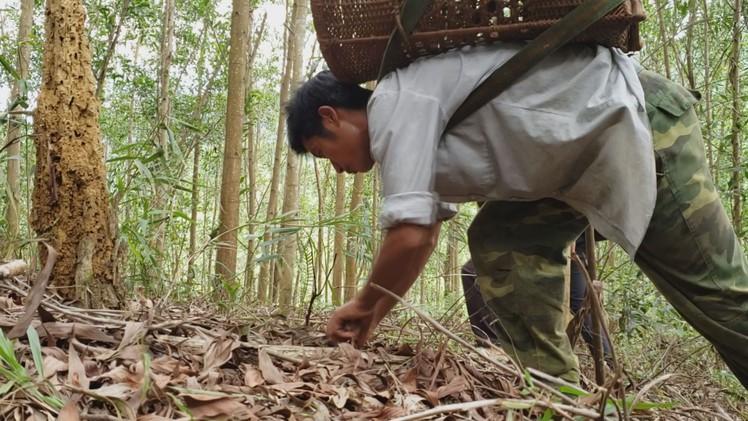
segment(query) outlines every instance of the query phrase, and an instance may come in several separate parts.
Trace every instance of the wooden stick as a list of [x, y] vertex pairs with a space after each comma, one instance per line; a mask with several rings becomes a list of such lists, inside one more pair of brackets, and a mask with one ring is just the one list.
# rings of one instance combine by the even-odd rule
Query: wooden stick
[[532, 400], [510, 399], [501, 398], [499, 399], [492, 399], [456, 404], [442, 405], [425, 411], [396, 418], [390, 421], [411, 421], [420, 419], [435, 415], [454, 412], [462, 412], [474, 409], [492, 406], [502, 406], [508, 409], [522, 409], [534, 406], [569, 412], [569, 413], [591, 419], [595, 418], [599, 418], [600, 415], [593, 411], [582, 409], [567, 405], [559, 404], [551, 404], [548, 402], [540, 400]]
[[24, 274], [28, 268], [28, 264], [23, 260], [13, 260], [11, 261], [0, 265], [0, 279], [2, 279], [20, 275]]

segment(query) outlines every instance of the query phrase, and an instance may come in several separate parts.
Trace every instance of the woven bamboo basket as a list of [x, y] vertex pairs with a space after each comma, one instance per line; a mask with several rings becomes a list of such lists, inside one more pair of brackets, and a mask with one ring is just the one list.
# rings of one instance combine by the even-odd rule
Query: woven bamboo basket
[[[584, 1], [582, 0], [434, 0], [392, 63], [390, 70], [406, 66], [418, 57], [437, 54], [451, 49], [496, 41], [515, 41], [532, 39]], [[312, 14], [321, 51], [331, 71], [343, 82], [360, 83], [376, 79], [383, 54], [391, 32], [398, 24], [402, 0], [311, 0]], [[593, 43], [629, 51], [640, 50], [638, 24], [645, 18], [641, 0], [625, 0], [620, 6], [587, 29], [574, 42]]]

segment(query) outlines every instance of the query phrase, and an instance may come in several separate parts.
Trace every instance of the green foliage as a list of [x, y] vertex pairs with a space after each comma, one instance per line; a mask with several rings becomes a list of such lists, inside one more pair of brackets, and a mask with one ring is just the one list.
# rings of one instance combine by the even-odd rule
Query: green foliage
[[27, 333], [37, 375], [37, 380], [33, 379], [30, 373], [20, 363], [16, 357], [14, 350], [13, 342], [7, 339], [1, 330], [0, 333], [0, 376], [6, 379], [6, 383], [0, 385], [0, 398], [14, 390], [23, 390], [28, 397], [38, 404], [56, 411], [60, 410], [64, 404], [54, 388], [44, 380], [43, 371], [43, 361], [41, 355], [41, 347], [37, 333], [33, 327], [29, 327]]

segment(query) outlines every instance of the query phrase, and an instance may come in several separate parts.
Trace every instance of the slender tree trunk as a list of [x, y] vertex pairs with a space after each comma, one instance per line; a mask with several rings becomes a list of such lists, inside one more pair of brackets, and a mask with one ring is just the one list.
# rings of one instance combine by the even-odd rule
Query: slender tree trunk
[[[344, 243], [345, 233], [342, 224], [337, 223], [334, 228], [333, 254], [332, 293], [332, 301], [333, 305], [338, 306], [342, 304], [343, 300], [343, 291], [344, 269], [345, 264]], [[336, 184], [335, 193], [335, 204], [334, 209], [336, 218], [341, 217], [345, 211], [346, 182], [344, 174], [339, 173], [335, 175]]]
[[380, 196], [379, 187], [379, 182], [380, 178], [378, 165], [375, 165], [374, 169], [370, 172], [372, 175], [372, 202], [371, 221], [372, 243], [372, 261], [376, 260], [381, 244], [381, 233], [378, 229], [379, 203]]
[[[297, 83], [301, 82], [303, 55], [303, 43], [305, 36], [306, 23], [309, 7], [309, 0], [295, 0], [293, 4], [291, 33], [288, 59], [290, 60], [291, 77], [290, 82]], [[293, 290], [293, 281], [295, 276], [297, 241], [298, 236], [294, 233], [287, 232], [279, 245], [281, 255], [278, 280], [279, 294], [279, 299], [278, 303], [281, 308], [287, 308], [292, 304]], [[286, 179], [282, 211], [284, 218], [280, 226], [287, 228], [297, 225], [299, 205], [299, 157], [289, 149], [287, 156]], [[279, 123], [285, 124], [285, 120]]]
[[159, 145], [162, 149], [165, 159], [168, 160], [169, 146], [168, 132], [166, 128], [169, 124], [169, 120], [171, 113], [170, 90], [170, 79], [175, 19], [175, 11], [174, 0], [164, 0], [162, 29], [161, 31], [159, 93], [158, 104], [158, 139]]
[[[5, 246], [1, 256], [9, 260], [17, 257], [18, 243], [20, 228], [20, 214], [19, 210], [21, 193], [20, 164], [21, 152], [20, 143], [22, 139], [22, 124], [14, 117], [8, 120], [7, 140], [5, 144], [9, 145], [7, 149], [7, 172], [8, 194], [5, 215], [7, 223]], [[28, 77], [29, 69], [30, 45], [30, 35], [33, 23], [34, 0], [21, 0], [21, 11], [17, 41], [18, 45], [17, 70], [21, 80], [25, 81]], [[21, 81], [14, 81], [11, 92], [11, 102], [27, 94], [21, 90]], [[18, 106], [15, 111], [23, 110], [23, 106]]]
[[[360, 229], [358, 225], [353, 225], [348, 232], [347, 249], [350, 252], [346, 255], [345, 284], [344, 290], [345, 292], [344, 300], [348, 301], [354, 296], [357, 288], [358, 280], [357, 253], [355, 252], [359, 247], [359, 233]], [[354, 177], [354, 181], [349, 210], [352, 215], [362, 210], [359, 209], [363, 191], [364, 173], [357, 173]]]
[[107, 49], [102, 60], [102, 64], [96, 77], [97, 82], [96, 87], [96, 94], [97, 98], [101, 98], [107, 69], [112, 56], [116, 48], [124, 21], [126, 17], [130, 2], [130, 0], [123, 0], [117, 16], [117, 22], [114, 28], [109, 28], [109, 33], [107, 43]]
[[740, 78], [741, 58], [740, 54], [741, 32], [742, 0], [734, 0], [734, 6], [732, 44], [732, 52], [729, 64], [729, 89], [732, 94], [732, 124], [730, 136], [732, 147], [732, 160], [733, 168], [731, 180], [733, 204], [732, 205], [732, 219], [733, 225], [738, 232], [742, 231], [742, 204], [741, 167], [742, 163], [741, 152], [741, 99]]
[[703, 30], [703, 51], [704, 89], [703, 114], [705, 121], [705, 139], [707, 146], [707, 150], [709, 166], [715, 185], [719, 185], [714, 158], [713, 138], [712, 134], [713, 114], [711, 94], [710, 51], [710, 32], [708, 0], [702, 0], [702, 6], [703, 10], [702, 14]]
[[194, 279], [195, 276], [194, 261], [197, 255], [197, 224], [199, 200], [199, 185], [200, 179], [199, 175], [201, 148], [200, 142], [196, 142], [193, 154], [193, 168], [192, 177], [191, 200], [191, 219], [189, 235], [188, 268], [188, 279]]
[[666, 77], [671, 80], [671, 75], [669, 59], [669, 40], [665, 25], [663, 13], [663, 6], [661, 0], [655, 0], [655, 3], [657, 11], [658, 21], [660, 32], [660, 40], [662, 47], [663, 55], [663, 63], [665, 71]]
[[686, 34], [686, 49], [685, 53], [686, 63], [686, 78], [688, 82], [689, 89], [694, 90], [696, 89], [695, 84], [695, 75], [693, 57], [694, 32], [695, 30], [697, 13], [698, 13], [696, 2], [695, 0], [688, 0], [689, 19]]
[[239, 223], [239, 199], [243, 129], [245, 116], [244, 107], [247, 67], [249, 31], [251, 11], [249, 2], [242, 0], [233, 0], [231, 26], [227, 106], [225, 130], [226, 134], [223, 159], [219, 229], [217, 248], [216, 267], [217, 283], [214, 287], [220, 291], [221, 281], [235, 281], [237, 257], [237, 235]]
[[[274, 150], [272, 172], [266, 212], [266, 224], [272, 223], [277, 214], [277, 205], [281, 173], [281, 168], [283, 156], [285, 125], [285, 110], [283, 106], [288, 98], [290, 72], [284, 71], [280, 86], [280, 98], [279, 102], [280, 114], [277, 128], [276, 141]], [[258, 301], [265, 302], [274, 295], [272, 292], [274, 259], [268, 259], [262, 263], [258, 281]], [[275, 249], [274, 245], [270, 243], [272, 236], [270, 230], [266, 229], [262, 238], [263, 247], [265, 247], [264, 254], [269, 255]], [[289, 58], [290, 50], [288, 47], [290, 35], [287, 24], [284, 36], [285, 43], [284, 62], [285, 64]]]
[[[170, 74], [172, 55], [175, 14], [174, 0], [164, 0], [163, 10], [164, 14], [161, 32], [160, 60], [159, 90], [157, 116], [157, 123], [158, 145], [163, 155], [161, 171], [167, 171], [169, 152], [168, 126], [171, 112], [170, 95]], [[161, 285], [160, 276], [164, 272], [162, 262], [164, 257], [165, 223], [161, 215], [156, 212], [152, 222], [150, 248], [155, 256], [156, 264], [150, 267], [147, 272], [148, 279], [156, 285]], [[156, 182], [150, 209], [158, 211], [164, 209], [166, 200], [166, 189], [162, 183]]]
[[[191, 281], [195, 279], [195, 274], [194, 261], [196, 257], [197, 249], [197, 222], [199, 202], [199, 183], [200, 179], [199, 175], [201, 147], [200, 142], [195, 142], [193, 153], [193, 160], [191, 182], [191, 191], [190, 195], [191, 199], [190, 214], [191, 219], [189, 231], [188, 253], [187, 260], [187, 279]], [[207, 13], [203, 20], [202, 30], [200, 34], [200, 49], [198, 63], [198, 69], [197, 80], [201, 90], [198, 95], [198, 99], [192, 115], [193, 122], [198, 120], [204, 103], [208, 96], [210, 81], [203, 85], [203, 77], [205, 65], [205, 58], [207, 33], [211, 23], [209, 15]], [[184, 130], [180, 135], [180, 139], [179, 143], [183, 147], [186, 142], [188, 131]], [[214, 70], [220, 67], [215, 65]]]
[[[98, 123], [99, 105], [95, 92], [95, 79], [91, 69], [91, 53], [85, 29], [85, 11], [82, 0], [47, 0], [45, 12], [46, 18], [42, 81], [34, 122], [36, 154], [36, 168], [31, 225], [40, 237], [47, 239], [58, 252], [58, 259], [52, 271], [52, 284], [58, 294], [93, 307], [120, 308], [123, 303], [124, 287], [113, 275], [113, 237], [110, 224], [110, 215], [101, 135]], [[46, 256], [46, 247], [40, 246], [42, 256]]]
[[316, 183], [318, 202], [318, 225], [315, 263], [313, 291], [316, 296], [321, 294], [326, 283], [329, 272], [324, 272], [323, 263], [328, 255], [324, 252], [326, 243], [325, 239], [325, 228], [322, 223], [325, 213], [326, 194], [322, 187], [318, 162], [317, 160], [313, 160], [313, 167]]
[[[257, 216], [257, 188], [256, 163], [257, 159], [256, 152], [256, 139], [260, 136], [255, 136], [255, 132], [258, 131], [259, 126], [257, 125], [254, 110], [249, 108], [247, 118], [247, 164], [246, 162], [248, 184], [247, 193], [247, 214], [249, 222], [247, 228], [248, 232], [247, 253], [244, 272], [245, 276], [245, 293], [250, 295], [254, 290], [254, 278], [255, 271], [252, 263], [255, 253], [256, 242], [253, 238], [256, 226], [252, 222]], [[247, 80], [246, 95], [251, 95], [254, 79], [252, 69], [257, 53], [259, 45], [263, 38], [268, 14], [264, 14], [259, 28], [256, 32], [254, 43], [249, 53], [247, 75]]]
[[459, 226], [457, 223], [457, 215], [453, 219], [448, 222], [447, 239], [447, 255], [445, 260], [444, 275], [444, 295], [457, 293], [458, 277], [459, 279], [460, 268], [458, 260], [458, 252]]

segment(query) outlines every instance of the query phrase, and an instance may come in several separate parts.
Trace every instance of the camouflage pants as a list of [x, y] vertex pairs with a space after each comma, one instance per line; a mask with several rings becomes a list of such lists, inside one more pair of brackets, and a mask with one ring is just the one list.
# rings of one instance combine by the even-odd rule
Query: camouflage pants
[[[712, 343], [743, 385], [748, 386], [748, 264], [708, 172], [698, 119], [692, 107], [696, 100], [686, 89], [651, 72], [642, 71], [639, 76], [644, 89], [652, 130], [657, 169], [657, 200], [650, 225], [635, 258], [636, 263], [687, 322]], [[568, 340], [563, 322], [565, 249], [588, 226], [585, 217], [559, 200], [546, 199], [532, 202], [488, 202], [481, 209], [469, 230], [469, 241], [481, 291], [488, 305], [496, 315], [501, 344], [522, 365], [535, 368], [575, 383], [579, 382], [579, 367]]]

